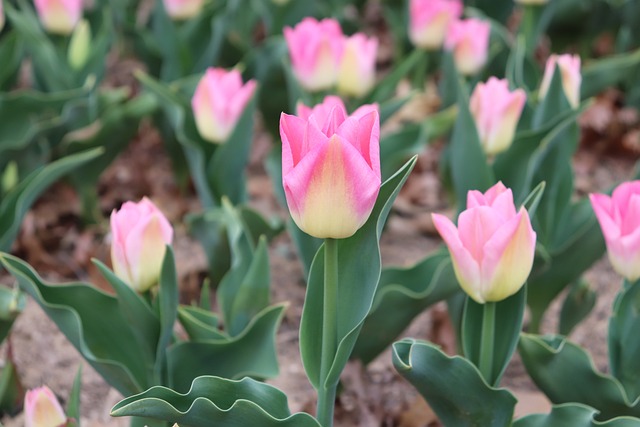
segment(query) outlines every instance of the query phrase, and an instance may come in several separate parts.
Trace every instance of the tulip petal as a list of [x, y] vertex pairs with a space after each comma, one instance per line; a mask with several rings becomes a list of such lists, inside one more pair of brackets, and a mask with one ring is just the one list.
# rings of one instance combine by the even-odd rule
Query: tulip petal
[[58, 427], [66, 424], [67, 418], [58, 400], [51, 390], [48, 387], [44, 386], [39, 388], [27, 391], [25, 398], [25, 405], [24, 409], [25, 417], [25, 427]]
[[280, 120], [280, 135], [283, 143], [282, 150], [282, 160], [283, 174], [285, 175], [298, 164], [303, 156], [303, 152], [309, 151], [308, 148], [304, 147], [302, 142], [306, 141], [306, 132], [307, 122], [295, 116], [282, 113]]
[[486, 301], [500, 301], [518, 292], [527, 279], [531, 271], [535, 253], [536, 233], [532, 230], [528, 212], [522, 207], [519, 213], [500, 228], [490, 240], [485, 244], [485, 256], [482, 267], [482, 273], [486, 278], [485, 284], [492, 284], [483, 289], [483, 296]]
[[379, 191], [380, 180], [353, 146], [338, 135], [334, 135], [326, 142], [313, 147], [295, 168], [283, 178], [285, 192], [293, 219], [302, 230], [315, 237], [345, 238], [354, 234], [366, 221], [372, 209]]
[[481, 276], [478, 262], [474, 259], [472, 255], [464, 246], [460, 238], [458, 230], [455, 226], [448, 218], [443, 215], [433, 213], [432, 218], [434, 225], [446, 244], [450, 252], [455, 274], [458, 281], [465, 292], [472, 298], [479, 303], [485, 303], [479, 289], [478, 282]]
[[158, 274], [161, 268], [166, 249], [166, 244], [163, 234], [162, 224], [160, 219], [157, 215], [153, 215], [141, 221], [140, 221], [127, 237], [125, 244], [126, 255], [131, 269], [131, 277], [132, 281], [130, 284], [137, 292], [144, 292], [157, 283], [158, 279]]
[[590, 194], [590, 200], [604, 236], [607, 241], [611, 241], [619, 238], [621, 233], [619, 225], [615, 218], [617, 216], [611, 199], [609, 196], [602, 194]]

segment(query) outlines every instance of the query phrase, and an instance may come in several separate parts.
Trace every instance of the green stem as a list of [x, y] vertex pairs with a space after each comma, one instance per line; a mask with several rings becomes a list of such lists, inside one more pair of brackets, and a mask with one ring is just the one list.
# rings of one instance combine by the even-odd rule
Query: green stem
[[332, 427], [335, 399], [337, 384], [326, 384], [326, 380], [331, 369], [337, 348], [337, 313], [338, 291], [338, 252], [337, 241], [333, 239], [326, 239], [324, 250], [324, 284], [323, 307], [322, 352], [321, 356], [320, 381], [318, 396], [317, 419], [323, 427]]
[[494, 350], [495, 322], [496, 302], [488, 302], [484, 304], [483, 311], [482, 331], [481, 340], [481, 346], [479, 364], [480, 371], [488, 384], [492, 385], [492, 373]]
[[424, 51], [422, 56], [416, 66], [414, 70], [413, 81], [413, 87], [421, 91], [425, 91], [425, 84], [427, 77], [429, 66], [430, 52]]
[[539, 334], [540, 332], [544, 311], [539, 310], [535, 309], [530, 309], [530, 318], [527, 332], [531, 334]]
[[541, 17], [543, 8], [539, 5], [525, 5], [520, 31], [525, 37], [525, 42], [527, 51], [530, 52], [534, 50], [537, 45], [538, 37], [538, 29], [539, 21]]

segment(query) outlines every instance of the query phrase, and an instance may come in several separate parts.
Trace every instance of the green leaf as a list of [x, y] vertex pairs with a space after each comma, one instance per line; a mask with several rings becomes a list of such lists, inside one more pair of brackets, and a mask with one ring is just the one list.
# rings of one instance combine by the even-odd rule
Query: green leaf
[[532, 217], [535, 215], [537, 208], [544, 193], [546, 187], [546, 183], [544, 182], [539, 183], [526, 198], [521, 205], [528, 211], [529, 216]]
[[566, 426], [577, 427], [640, 427], [640, 419], [628, 417], [617, 417], [613, 419], [605, 421], [598, 421], [598, 411], [588, 406], [579, 404], [563, 404], [553, 406], [551, 413], [547, 414], [536, 414], [527, 416], [515, 421], [512, 427], [562, 427]]
[[528, 281], [529, 291], [527, 303], [531, 310], [531, 317], [530, 330], [534, 332], [538, 330], [543, 315], [549, 305], [562, 291], [565, 287], [574, 282], [596, 261], [605, 253], [604, 239], [598, 223], [588, 200], [582, 200], [570, 207], [568, 213], [556, 228], [557, 231], [554, 244], [547, 248], [548, 254], [546, 261], [542, 263], [536, 261]]
[[421, 261], [414, 266], [407, 268], [387, 268], [383, 269], [372, 307], [366, 319], [353, 351], [351, 358], [362, 360], [364, 364], [368, 364], [384, 350], [406, 329], [416, 316], [435, 303], [446, 299], [460, 290], [459, 286], [455, 277], [447, 249], [440, 250]]
[[24, 52], [24, 48], [22, 40], [20, 36], [17, 32], [2, 35], [2, 43], [0, 43], [0, 58], [3, 58], [3, 66], [0, 70], [0, 90], [8, 92], [14, 85], [22, 62]]
[[73, 419], [73, 424], [68, 427], [80, 427], [80, 401], [82, 381], [82, 364], [79, 364], [78, 368], [72, 387], [67, 404], [66, 414], [68, 418]]
[[11, 414], [16, 412], [23, 406], [24, 392], [24, 388], [21, 382], [18, 371], [17, 369], [10, 350], [8, 350], [8, 354], [5, 360], [4, 365], [0, 371], [0, 411], [3, 413], [7, 413]]
[[18, 288], [13, 289], [7, 288], [9, 287], [0, 286], [0, 342], [4, 341], [9, 334], [12, 326], [19, 314], [23, 312], [26, 304], [26, 297]]
[[65, 157], [33, 172], [10, 191], [2, 200], [0, 206], [0, 250], [9, 250], [18, 231], [24, 215], [38, 196], [57, 179], [83, 164], [97, 157], [102, 153], [103, 149], [96, 149]]
[[246, 190], [246, 179], [245, 172], [253, 139], [253, 119], [256, 108], [256, 95], [254, 95], [246, 106], [234, 130], [226, 142], [217, 147], [213, 156], [209, 161], [207, 168], [208, 181], [212, 192], [218, 202], [224, 197], [228, 197], [234, 206], [246, 202], [247, 197]]
[[407, 56], [403, 61], [392, 69], [392, 72], [387, 75], [377, 83], [371, 93], [367, 96], [366, 101], [362, 104], [381, 103], [387, 100], [395, 94], [398, 85], [424, 57], [428, 53], [420, 49], [414, 49], [412, 53]]
[[[526, 286], [523, 286], [518, 293], [504, 300], [495, 303], [496, 305], [492, 372], [492, 376], [487, 382], [493, 386], [498, 385], [516, 349], [522, 327], [526, 303]], [[461, 337], [462, 345], [465, 357], [476, 366], [480, 366], [480, 362], [482, 346], [482, 338], [483, 315], [486, 305], [478, 303], [467, 297], [463, 315]]]
[[215, 375], [228, 378], [240, 378], [246, 376], [258, 378], [272, 378], [278, 374], [278, 366], [276, 354], [275, 341], [276, 332], [285, 309], [286, 305], [276, 305], [267, 308], [257, 315], [240, 335], [232, 338], [201, 340], [194, 342], [179, 342], [170, 347], [167, 352], [168, 370], [170, 378], [169, 384], [179, 390], [186, 390], [193, 378], [202, 375]]
[[589, 285], [589, 283], [583, 280], [577, 280], [572, 286], [563, 303], [560, 314], [559, 327], [558, 331], [561, 335], [568, 336], [575, 327], [588, 316], [595, 306], [597, 294]]
[[210, 311], [198, 307], [188, 306], [179, 306], [178, 311], [178, 317], [180, 322], [192, 341], [200, 341], [225, 339], [229, 337], [218, 329], [218, 316]]
[[610, 56], [587, 63], [582, 70], [581, 98], [586, 98], [597, 95], [609, 87], [614, 87], [626, 81], [636, 71], [640, 65], [640, 47], [633, 52]]
[[610, 319], [608, 340], [609, 354], [611, 373], [622, 383], [629, 398], [633, 400], [640, 398], [640, 341], [637, 334], [640, 329], [640, 282], [625, 287], [616, 298], [612, 315]]
[[535, 383], [547, 396], [554, 403], [579, 403], [593, 407], [601, 413], [600, 419], [606, 419], [626, 415], [638, 417], [640, 413], [640, 400], [631, 401], [627, 395], [621, 383], [614, 377], [600, 373], [595, 368], [592, 360], [585, 350], [560, 336], [541, 336], [522, 334], [519, 345], [519, 351], [527, 371]]
[[128, 285], [119, 278], [105, 265], [97, 259], [92, 259], [93, 262], [97, 267], [103, 276], [115, 290], [122, 315], [132, 327], [132, 330], [136, 336], [139, 343], [143, 344], [141, 353], [145, 358], [149, 370], [152, 371], [156, 358], [157, 347], [160, 335], [160, 320], [155, 313], [143, 298]]
[[475, 366], [466, 359], [458, 356], [449, 357], [432, 344], [410, 339], [406, 339], [393, 344], [393, 361], [395, 369], [418, 390], [438, 416], [443, 425], [461, 427], [510, 427], [516, 401], [515, 397], [508, 390], [489, 387]]
[[494, 173], [489, 165], [481, 144], [474, 120], [469, 109], [469, 100], [467, 90], [462, 80], [458, 80], [458, 115], [450, 142], [451, 150], [451, 171], [458, 210], [463, 210], [466, 204], [468, 190], [479, 190], [484, 192], [495, 183]]
[[191, 235], [196, 238], [203, 248], [207, 258], [209, 270], [208, 275], [213, 287], [217, 287], [231, 266], [231, 258], [230, 243], [227, 233], [228, 214], [223, 209], [217, 208], [209, 208], [203, 213], [187, 215], [186, 220], [187, 226]]
[[300, 347], [303, 364], [310, 381], [315, 388], [332, 386], [337, 383], [340, 375], [352, 351], [365, 319], [372, 307], [374, 295], [380, 278], [381, 267], [379, 241], [381, 232], [392, 204], [416, 162], [415, 157], [381, 186], [377, 201], [367, 222], [350, 238], [337, 240], [339, 271], [338, 279], [337, 336], [338, 346], [327, 378], [320, 378], [320, 362], [322, 343], [323, 292], [324, 284], [324, 245], [319, 249], [311, 267], [300, 329]]
[[[260, 240], [257, 247], [254, 252], [248, 270], [234, 291], [233, 297], [231, 301], [226, 301], [224, 314], [225, 318], [225, 328], [231, 336], [235, 336], [245, 329], [253, 317], [269, 305], [270, 295], [270, 276], [269, 259], [266, 238], [262, 237]], [[223, 302], [221, 298], [220, 303], [222, 308]], [[219, 291], [223, 290], [222, 285]]]
[[124, 416], [145, 416], [193, 427], [245, 427], [249, 426], [272, 427], [320, 427], [319, 423], [310, 415], [303, 413], [290, 414], [286, 395], [274, 387], [248, 378], [238, 381], [209, 376], [202, 376], [193, 380], [189, 391], [184, 395], [164, 387], [154, 387], [140, 394], [123, 400], [114, 406], [110, 415], [117, 417]]
[[558, 65], [556, 64], [555, 70], [549, 87], [545, 97], [536, 108], [533, 119], [532, 128], [535, 129], [540, 129], [545, 126], [548, 122], [555, 120], [558, 116], [572, 109], [572, 108], [564, 92], [562, 81], [562, 74]]
[[33, 298], [85, 359], [110, 385], [123, 394], [137, 393], [149, 386], [146, 367], [140, 354], [144, 351], [128, 321], [122, 314], [117, 299], [87, 284], [81, 283], [71, 283], [63, 285], [53, 285], [43, 281], [32, 268], [18, 258], [5, 253], [0, 253], [0, 261], [4, 266], [16, 279], [21, 288]]
[[382, 137], [380, 144], [380, 150], [381, 166], [383, 179], [389, 177], [411, 157], [423, 151], [425, 146], [448, 132], [452, 127], [457, 115], [457, 107], [453, 106], [448, 108], [428, 117], [421, 123], [412, 124], [403, 126], [399, 131]]
[[174, 324], [177, 318], [179, 301], [179, 293], [178, 280], [173, 250], [170, 245], [166, 245], [166, 250], [162, 265], [159, 281], [159, 290], [158, 295], [160, 331], [156, 352], [156, 362], [154, 367], [156, 382], [165, 383], [162, 379], [165, 360], [167, 357], [167, 350], [172, 340]]

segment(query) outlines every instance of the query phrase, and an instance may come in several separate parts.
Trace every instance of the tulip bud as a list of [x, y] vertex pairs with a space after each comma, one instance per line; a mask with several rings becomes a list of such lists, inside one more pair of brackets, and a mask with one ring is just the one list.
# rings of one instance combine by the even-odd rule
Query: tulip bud
[[24, 402], [24, 407], [25, 427], [60, 427], [66, 425], [67, 418], [55, 395], [47, 386], [42, 387], [27, 391]]
[[201, 10], [205, 0], [163, 0], [164, 7], [168, 15], [174, 20], [187, 20], [197, 15]]
[[71, 67], [75, 70], [79, 70], [83, 68], [89, 58], [91, 47], [91, 29], [87, 20], [82, 19], [78, 24], [72, 34], [71, 37], [68, 50], [68, 60]]
[[562, 80], [562, 86], [566, 97], [569, 103], [573, 108], [577, 108], [580, 102], [580, 90], [582, 78], [581, 73], [581, 60], [579, 56], [566, 54], [562, 55], [554, 55], [549, 57], [546, 63], [545, 70], [539, 93], [540, 99], [544, 99], [549, 89], [557, 65], [560, 71]]
[[354, 234], [367, 220], [374, 206], [381, 184], [379, 148], [379, 116], [376, 105], [365, 105], [349, 116], [343, 106], [333, 97], [326, 97], [325, 104], [332, 103], [330, 111], [326, 113], [328, 105], [305, 110], [309, 115], [305, 118], [282, 113], [280, 123], [280, 133], [283, 143], [282, 158], [283, 186], [291, 216], [300, 229], [312, 236], [320, 238], [346, 238]]
[[449, 26], [446, 34], [445, 43], [445, 48], [452, 52], [455, 64], [458, 71], [463, 75], [468, 76], [476, 74], [483, 68], [487, 61], [491, 27], [489, 23], [478, 19], [469, 19], [452, 22]]
[[409, 37], [412, 43], [420, 48], [428, 50], [437, 50], [442, 47], [447, 29], [450, 24], [461, 16], [463, 9], [462, 3], [458, 0], [410, 0], [410, 20]]
[[256, 82], [252, 79], [243, 85], [241, 73], [237, 70], [226, 71], [222, 68], [208, 68], [199, 83], [192, 99], [192, 107], [197, 128], [203, 139], [215, 143], [223, 143], [229, 138], [249, 101], [253, 95], [256, 87]]
[[375, 82], [375, 71], [378, 43], [377, 38], [367, 38], [363, 33], [357, 33], [346, 39], [338, 75], [337, 89], [342, 94], [350, 96], [360, 97], [366, 94], [373, 86]]
[[492, 77], [485, 83], [479, 83], [475, 88], [470, 100], [470, 110], [475, 122], [480, 138], [483, 149], [487, 155], [494, 155], [506, 150], [512, 143], [516, 128], [526, 100], [526, 93], [521, 89], [510, 92], [508, 86], [508, 81]]
[[173, 235], [173, 230], [169, 222], [159, 209], [146, 197], [137, 203], [129, 202], [124, 203], [119, 211], [114, 210], [110, 217], [112, 238], [111, 257], [115, 274], [122, 280], [138, 292], [142, 293], [158, 283], [162, 265], [166, 250], [166, 245], [171, 244]]
[[3, 8], [3, 4], [2, 0], [0, 0], [0, 30], [1, 32], [4, 27], [6, 18], [5, 17], [4, 11]]
[[82, 16], [83, 6], [82, 0], [35, 0], [35, 6], [41, 22], [46, 31], [54, 34], [65, 35], [71, 34], [76, 25], [80, 20]]
[[499, 182], [483, 194], [478, 191], [469, 191], [467, 199], [467, 209], [459, 215], [457, 228], [449, 219], [442, 215], [432, 214], [434, 225], [444, 240], [449, 249], [456, 277], [464, 291], [474, 300], [479, 303], [494, 302], [500, 301], [518, 292], [527, 279], [532, 268], [535, 250], [536, 234], [533, 230], [528, 213], [524, 207], [517, 213], [513, 200], [512, 191]]
[[288, 48], [294, 74], [302, 86], [309, 91], [318, 91], [328, 89], [335, 85], [344, 47], [344, 37], [339, 23], [333, 19], [326, 19], [319, 21], [313, 18], [306, 18], [293, 28], [284, 27], [284, 35]]
[[635, 181], [622, 183], [614, 190], [611, 197], [604, 194], [590, 194], [590, 200], [605, 239], [609, 259], [615, 271], [628, 280], [632, 282], [640, 279], [640, 181]]

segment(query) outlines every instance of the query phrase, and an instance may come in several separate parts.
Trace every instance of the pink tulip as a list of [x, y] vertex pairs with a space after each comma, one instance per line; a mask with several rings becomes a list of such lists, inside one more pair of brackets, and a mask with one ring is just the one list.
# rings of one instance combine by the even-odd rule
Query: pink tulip
[[67, 422], [67, 418], [55, 395], [47, 386], [41, 387], [27, 391], [24, 402], [24, 409], [25, 427], [58, 427], [65, 426]]
[[640, 278], [640, 181], [633, 181], [620, 184], [613, 192], [611, 197], [604, 194], [590, 194], [590, 200], [604, 236], [610, 261], [615, 271], [630, 281], [635, 281]]
[[192, 106], [197, 128], [202, 138], [215, 143], [224, 143], [230, 136], [256, 89], [256, 82], [252, 79], [243, 85], [242, 77], [238, 70], [227, 71], [222, 68], [208, 68], [199, 83], [192, 99]]
[[495, 155], [505, 150], [511, 145], [519, 119], [526, 101], [526, 93], [521, 89], [517, 89], [512, 92], [509, 91], [509, 82], [492, 77], [485, 83], [479, 83], [475, 88], [470, 100], [470, 109], [476, 125], [484, 151], [489, 155]]
[[580, 91], [582, 78], [581, 73], [581, 58], [577, 55], [573, 55], [565, 54], [563, 55], [551, 55], [546, 62], [545, 71], [539, 93], [540, 99], [545, 98], [550, 86], [557, 65], [560, 70], [562, 82], [562, 86], [566, 97], [569, 103], [573, 108], [577, 108], [580, 102]]
[[294, 74], [304, 88], [310, 91], [318, 91], [328, 89], [335, 85], [344, 47], [344, 37], [339, 23], [333, 19], [324, 19], [320, 21], [307, 17], [293, 28], [284, 27], [284, 35], [288, 48]]
[[197, 15], [200, 11], [204, 3], [204, 0], [163, 0], [164, 7], [168, 15], [175, 20], [187, 20]]
[[452, 52], [456, 67], [461, 74], [467, 76], [476, 74], [483, 68], [487, 61], [491, 27], [489, 23], [481, 20], [473, 19], [461, 20], [452, 22], [448, 28], [445, 40], [445, 48]]
[[[377, 106], [367, 104], [349, 117], [341, 102], [334, 97], [327, 97], [322, 105], [309, 110], [306, 106], [300, 107], [302, 118], [282, 113], [280, 123], [280, 134], [283, 142], [282, 159], [283, 184], [289, 209], [296, 224], [304, 231], [312, 236], [320, 238], [346, 238], [354, 234], [367, 220], [374, 206], [381, 183], [379, 148], [380, 127]], [[332, 108], [327, 112], [329, 104]]]
[[173, 235], [173, 230], [169, 222], [159, 209], [146, 197], [137, 203], [129, 202], [124, 203], [119, 211], [114, 210], [110, 217], [112, 238], [111, 258], [115, 274], [136, 291], [142, 293], [158, 283], [161, 269], [166, 250], [166, 245], [171, 244]]
[[479, 303], [500, 301], [518, 292], [527, 279], [532, 268], [537, 234], [533, 231], [528, 213], [524, 207], [517, 213], [513, 198], [512, 191], [499, 182], [483, 194], [478, 191], [469, 191], [467, 199], [467, 209], [459, 215], [457, 228], [449, 219], [442, 215], [432, 214], [434, 225], [448, 246], [456, 276], [463, 290], [474, 300]]
[[[328, 119], [334, 108], [337, 108], [346, 111], [346, 107], [343, 101], [340, 97], [333, 95], [329, 95], [324, 98], [323, 102], [312, 107], [309, 107], [300, 102], [297, 104], [297, 116], [306, 122], [309, 118], [313, 114], [317, 123], [325, 123]], [[379, 105], [374, 103], [375, 104], [365, 104], [356, 109], [351, 115], [353, 117], [360, 118], [368, 114], [373, 111], [379, 112]]]
[[346, 95], [360, 97], [366, 94], [373, 86], [375, 82], [375, 71], [378, 43], [377, 38], [369, 38], [365, 35], [361, 33], [357, 33], [345, 39], [344, 51], [340, 63], [337, 81], [337, 88], [340, 93]]
[[82, 0], [35, 0], [35, 6], [41, 22], [44, 28], [50, 33], [62, 35], [69, 35], [73, 30], [81, 18], [83, 10], [83, 4]]
[[0, 30], [1, 32], [5, 24], [5, 16], [3, 8], [3, 3], [4, 2], [0, 1]]
[[437, 50], [442, 47], [447, 29], [452, 22], [460, 18], [463, 10], [463, 4], [458, 0], [410, 0], [410, 20], [409, 37], [413, 44], [420, 48], [428, 50]]

